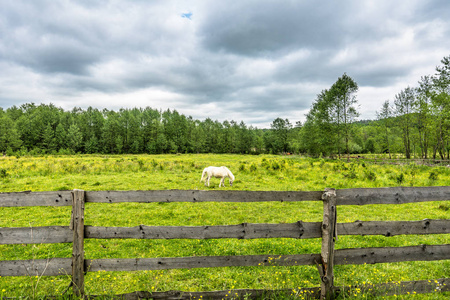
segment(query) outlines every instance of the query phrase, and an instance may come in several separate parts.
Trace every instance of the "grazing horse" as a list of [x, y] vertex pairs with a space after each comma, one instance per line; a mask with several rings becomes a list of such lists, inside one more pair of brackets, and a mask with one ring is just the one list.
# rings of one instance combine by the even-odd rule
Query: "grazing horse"
[[205, 178], [205, 186], [208, 185], [209, 187], [209, 182], [211, 177], [221, 178], [219, 185], [220, 188], [221, 184], [224, 188], [225, 187], [224, 182], [225, 177], [229, 177], [229, 182], [231, 187], [233, 185], [232, 184], [235, 179], [234, 175], [232, 173], [228, 168], [224, 166], [218, 167], [211, 166], [204, 169], [202, 175], [200, 182], [204, 180]]

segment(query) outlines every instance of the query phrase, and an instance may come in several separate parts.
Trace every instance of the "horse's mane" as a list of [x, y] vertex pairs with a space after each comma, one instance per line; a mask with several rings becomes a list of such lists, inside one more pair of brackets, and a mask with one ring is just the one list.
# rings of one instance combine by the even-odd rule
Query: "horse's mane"
[[224, 168], [227, 172], [228, 175], [233, 182], [235, 179], [234, 175], [232, 173], [227, 167], [223, 166], [221, 167]]

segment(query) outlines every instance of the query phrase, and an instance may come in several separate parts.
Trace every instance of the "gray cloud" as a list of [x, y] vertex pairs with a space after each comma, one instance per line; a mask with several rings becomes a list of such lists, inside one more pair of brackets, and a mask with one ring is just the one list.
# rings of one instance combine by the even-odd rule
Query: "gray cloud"
[[389, 1], [286, 1], [250, 0], [229, 2], [181, 1], [53, 1], [49, 0], [13, 1], [0, 0], [0, 68], [0, 106], [4, 108], [28, 102], [52, 102], [68, 110], [77, 105], [113, 109], [124, 107], [145, 106], [174, 109], [198, 119], [238, 120], [260, 127], [267, 127], [277, 117], [288, 118], [292, 123], [304, 119], [304, 115], [321, 90], [329, 87], [345, 72], [356, 80], [360, 87], [358, 98], [361, 105], [362, 118], [372, 117], [383, 101], [394, 97], [400, 88], [416, 84], [422, 75], [433, 73], [443, 56], [449, 56], [450, 42], [450, 7], [445, 0], [421, 1], [417, 0]]

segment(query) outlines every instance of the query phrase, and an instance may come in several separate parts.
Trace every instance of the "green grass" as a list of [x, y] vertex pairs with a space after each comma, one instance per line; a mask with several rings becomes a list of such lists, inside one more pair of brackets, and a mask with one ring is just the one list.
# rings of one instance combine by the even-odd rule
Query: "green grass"
[[[68, 190], [72, 189], [103, 190], [217, 189], [220, 180], [212, 178], [210, 188], [204, 186], [200, 179], [203, 168], [210, 165], [227, 165], [236, 177], [233, 187], [226, 186], [223, 190], [256, 190], [317, 191], [329, 187], [340, 188], [407, 186], [449, 186], [450, 168], [409, 165], [373, 165], [364, 161], [349, 163], [342, 161], [304, 158], [296, 156], [194, 155], [76, 155], [78, 156], [12, 157], [0, 158], [0, 192]], [[318, 202], [274, 203], [142, 203], [99, 204], [87, 203], [85, 224], [97, 226], [178, 225], [192, 226], [248, 223], [287, 223], [299, 221], [318, 222], [322, 220], [322, 204]], [[86, 274], [86, 293], [110, 295], [138, 291], [164, 291], [173, 290], [196, 291], [250, 288], [265, 289], [293, 288], [319, 286], [320, 280], [316, 266], [284, 267], [236, 267], [204, 269], [126, 272], [95, 272]], [[249, 240], [222, 239], [218, 240], [85, 240], [85, 255], [87, 259], [218, 255], [285, 254], [320, 253], [320, 240], [271, 239]], [[353, 266], [336, 266], [335, 274], [336, 285], [348, 285], [431, 279], [450, 277], [450, 261], [414, 262]], [[450, 215], [449, 201], [397, 205], [339, 206], [338, 211], [338, 222], [398, 220], [448, 219]], [[67, 226], [70, 220], [71, 207], [20, 207], [0, 209], [0, 227]], [[46, 277], [25, 277], [0, 277], [0, 296], [8, 297], [19, 296], [38, 297], [61, 294], [70, 282], [70, 276]], [[450, 242], [449, 235], [387, 236], [340, 236], [336, 245], [336, 249], [365, 247], [387, 247], [426, 244], [446, 244]], [[71, 244], [43, 244], [39, 245], [0, 245], [0, 260], [35, 259], [54, 257], [71, 257]], [[445, 299], [448, 293], [413, 297]], [[350, 297], [365, 299], [365, 295], [357, 295]]]

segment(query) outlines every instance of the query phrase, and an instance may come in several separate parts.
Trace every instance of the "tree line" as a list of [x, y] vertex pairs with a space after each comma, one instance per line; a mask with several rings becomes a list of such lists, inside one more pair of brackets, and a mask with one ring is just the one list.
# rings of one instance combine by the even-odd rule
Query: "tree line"
[[0, 151], [9, 154], [61, 154], [84, 153], [130, 154], [146, 153], [150, 154], [173, 153], [235, 153], [248, 154], [271, 153], [301, 153], [317, 156], [339, 157], [343, 155], [369, 153], [404, 153], [406, 158], [417, 157], [450, 158], [450, 56], [443, 58], [434, 75], [423, 76], [416, 87], [408, 87], [399, 92], [392, 101], [386, 100], [378, 112], [376, 120], [358, 121], [357, 83], [345, 73], [328, 89], [321, 91], [314, 101], [303, 125], [300, 121], [293, 124], [287, 119], [276, 118], [268, 129], [259, 129], [234, 120], [220, 122], [209, 118], [200, 121], [171, 110], [164, 111], [148, 107], [144, 108], [121, 109], [117, 111], [90, 107], [86, 109], [77, 108], [67, 111], [50, 104], [39, 104], [29, 103], [0, 110]]
[[304, 151], [313, 155], [336, 156], [352, 153], [389, 153], [403, 153], [407, 159], [412, 157], [450, 159], [450, 56], [441, 59], [441, 65], [436, 67], [436, 74], [423, 76], [416, 87], [407, 87], [396, 94], [393, 101], [385, 100], [377, 114], [377, 119], [370, 121], [355, 121], [359, 114], [356, 97], [358, 86], [356, 82], [346, 74], [342, 76], [328, 89], [322, 91], [313, 103], [302, 129], [301, 142]]

